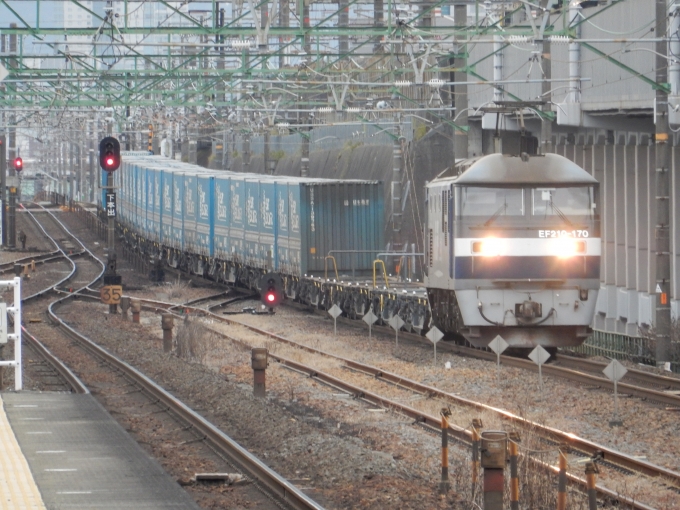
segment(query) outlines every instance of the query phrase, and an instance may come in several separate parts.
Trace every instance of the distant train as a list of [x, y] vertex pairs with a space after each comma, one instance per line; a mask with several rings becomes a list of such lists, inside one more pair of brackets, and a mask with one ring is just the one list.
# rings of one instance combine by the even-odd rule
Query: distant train
[[550, 348], [580, 345], [590, 333], [600, 282], [600, 220], [598, 212], [598, 183], [590, 174], [564, 157], [554, 154], [521, 157], [493, 154], [479, 158], [458, 176], [435, 179], [427, 185], [426, 254], [426, 283], [433, 323], [443, 331], [461, 335], [474, 346], [485, 347], [499, 334], [511, 347], [530, 348], [539, 345]]
[[600, 284], [600, 224], [597, 209], [598, 185], [594, 178], [575, 164], [558, 155], [516, 157], [497, 154], [481, 157], [458, 176], [438, 178], [427, 184], [425, 234], [425, 288], [368, 284], [377, 266], [374, 262], [384, 247], [384, 200], [382, 183], [376, 181], [315, 179], [215, 171], [164, 158], [133, 153], [124, 155], [120, 170], [113, 175], [119, 191], [119, 220], [127, 245], [143, 255], [164, 260], [171, 266], [220, 281], [256, 289], [263, 273], [274, 271], [282, 274], [287, 298], [327, 310], [336, 303], [349, 318], [360, 319], [370, 310], [385, 324], [396, 314], [403, 318], [405, 329], [423, 333], [432, 325], [482, 348], [500, 334], [512, 347], [529, 348], [539, 344], [549, 348], [581, 344], [589, 334]]

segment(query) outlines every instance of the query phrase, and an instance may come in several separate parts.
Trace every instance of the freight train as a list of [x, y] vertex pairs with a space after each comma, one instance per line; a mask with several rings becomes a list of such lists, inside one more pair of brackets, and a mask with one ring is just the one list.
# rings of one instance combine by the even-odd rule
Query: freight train
[[497, 154], [483, 157], [454, 177], [439, 177], [426, 185], [425, 285], [392, 284], [382, 270], [378, 258], [384, 250], [384, 199], [382, 183], [376, 181], [319, 179], [214, 171], [157, 156], [124, 153], [121, 169], [113, 174], [118, 193], [119, 229], [129, 247], [144, 256], [205, 277], [256, 290], [264, 273], [277, 272], [283, 277], [286, 298], [327, 310], [337, 304], [349, 318], [360, 319], [370, 310], [385, 324], [397, 314], [404, 320], [404, 329], [422, 333], [432, 326], [484, 348], [498, 333], [513, 347], [578, 345], [589, 333], [599, 286], [599, 218], [596, 211], [598, 183], [582, 169], [559, 155], [513, 157]]

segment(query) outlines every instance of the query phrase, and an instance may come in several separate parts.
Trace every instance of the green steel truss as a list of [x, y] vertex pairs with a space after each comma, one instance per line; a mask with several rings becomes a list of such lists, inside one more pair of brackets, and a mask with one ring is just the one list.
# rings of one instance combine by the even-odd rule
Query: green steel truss
[[[436, 119], [450, 122], [452, 101], [448, 86], [434, 91], [440, 96], [435, 103], [424, 101], [434, 93], [426, 86], [432, 79], [448, 83], [454, 71], [464, 71], [477, 83], [491, 80], [478, 74], [472, 61], [462, 69], [452, 68], [453, 57], [465, 57], [466, 46], [498, 33], [501, 20], [482, 19], [483, 1], [469, 0], [465, 3], [476, 4], [477, 18], [472, 26], [431, 26], [430, 15], [446, 1], [416, 3], [413, 12], [397, 15], [403, 5], [387, 0], [378, 19], [374, 1], [342, 0], [338, 3], [307, 3], [303, 0], [251, 0], [228, 3], [206, 2], [211, 11], [191, 12], [191, 3], [165, 2], [117, 2], [108, 10], [103, 2], [37, 0], [30, 19], [20, 14], [21, 1], [0, 0], [0, 21], [0, 31], [4, 44], [0, 62], [10, 73], [0, 85], [0, 110], [13, 113], [15, 123], [32, 123], [48, 112], [83, 111], [97, 112], [110, 105], [117, 122], [122, 124], [135, 110], [151, 120], [169, 108], [207, 108], [212, 120], [220, 123], [231, 111], [260, 112], [271, 118], [273, 124], [287, 118], [281, 113], [291, 112], [298, 123], [318, 108], [348, 113], [374, 100], [398, 102], [401, 109], [428, 110]], [[547, 27], [542, 37], [574, 35], [563, 18], [569, 0], [552, 0], [553, 25]], [[47, 16], [67, 4], [89, 20], [89, 26], [59, 27]], [[533, 25], [503, 26], [503, 36], [536, 37]], [[353, 26], [343, 14], [349, 6], [365, 10], [370, 23]], [[152, 17], [134, 17], [139, 9], [155, 9], [166, 17], [149, 24]], [[285, 10], [291, 11], [286, 20], [278, 15]], [[342, 118], [357, 118], [356, 112]], [[621, 66], [641, 79], [649, 80]], [[515, 10], [526, 8], [519, 2]], [[600, 51], [588, 44], [589, 51]]]

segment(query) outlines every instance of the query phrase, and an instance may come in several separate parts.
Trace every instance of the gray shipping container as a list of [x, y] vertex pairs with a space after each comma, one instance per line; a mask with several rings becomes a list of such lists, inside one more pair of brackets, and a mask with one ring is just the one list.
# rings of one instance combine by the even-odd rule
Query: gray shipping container
[[[339, 272], [351, 275], [368, 274], [372, 272], [372, 265], [379, 252], [384, 251], [384, 199], [382, 182], [375, 181], [306, 179], [301, 184], [300, 190], [301, 242], [301, 274], [323, 275], [327, 256], [334, 256]], [[332, 262], [328, 261], [329, 277], [332, 273]]]

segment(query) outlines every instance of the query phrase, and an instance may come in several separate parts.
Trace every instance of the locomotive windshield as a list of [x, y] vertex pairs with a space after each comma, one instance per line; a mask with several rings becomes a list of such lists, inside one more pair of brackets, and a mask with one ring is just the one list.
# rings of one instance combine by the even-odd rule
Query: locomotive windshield
[[461, 197], [461, 216], [465, 217], [470, 216], [520, 216], [524, 215], [524, 189], [513, 188], [463, 187]]
[[532, 190], [532, 214], [537, 217], [546, 218], [552, 216], [592, 216], [594, 206], [593, 187], [572, 187], [570, 188], [538, 188]]
[[593, 217], [595, 205], [594, 190], [592, 186], [569, 187], [508, 188], [499, 188], [467, 186], [460, 188], [460, 198], [458, 214], [461, 217], [482, 217], [487, 219], [485, 224], [491, 224], [497, 219], [504, 216], [532, 216], [539, 219], [560, 218], [568, 221], [567, 218], [576, 218]]

